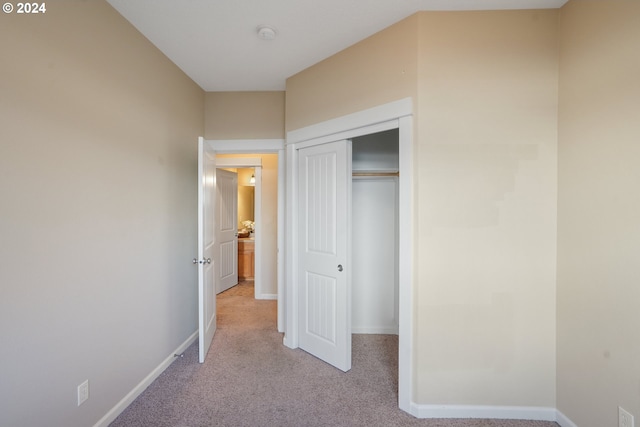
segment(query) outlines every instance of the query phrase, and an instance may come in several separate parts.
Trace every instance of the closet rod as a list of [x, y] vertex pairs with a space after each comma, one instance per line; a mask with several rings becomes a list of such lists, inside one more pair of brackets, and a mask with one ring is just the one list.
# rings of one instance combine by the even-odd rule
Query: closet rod
[[354, 172], [353, 171], [352, 176], [357, 177], [397, 177], [399, 176], [399, 172]]

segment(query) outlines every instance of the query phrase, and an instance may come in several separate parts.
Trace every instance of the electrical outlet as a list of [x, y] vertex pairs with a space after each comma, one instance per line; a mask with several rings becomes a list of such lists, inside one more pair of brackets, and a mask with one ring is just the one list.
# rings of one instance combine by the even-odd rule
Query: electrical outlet
[[89, 398], [89, 382], [90, 381], [86, 380], [78, 386], [77, 391], [78, 406], [79, 406]]
[[619, 412], [618, 417], [618, 427], [634, 427], [634, 417], [628, 412], [621, 407], [618, 407]]

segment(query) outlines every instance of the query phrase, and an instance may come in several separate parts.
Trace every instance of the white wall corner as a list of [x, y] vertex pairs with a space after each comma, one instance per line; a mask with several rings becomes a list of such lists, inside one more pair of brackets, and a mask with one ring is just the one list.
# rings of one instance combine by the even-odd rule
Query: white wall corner
[[[542, 407], [494, 406], [450, 405], [421, 405], [412, 402], [410, 413], [418, 418], [434, 418], [489, 419], [512, 419], [525, 420], [548, 421], [556, 421], [558, 411], [554, 408]], [[578, 427], [572, 424], [565, 427]]]
[[128, 393], [110, 410], [93, 426], [96, 427], [106, 427], [112, 422], [163, 372], [176, 360], [175, 355], [183, 353], [189, 346], [195, 342], [198, 337], [198, 332], [197, 330], [173, 351], [137, 385]]
[[559, 410], [556, 410], [557, 414], [556, 418], [556, 422], [562, 427], [578, 427], [577, 424], [576, 424], [572, 421]]

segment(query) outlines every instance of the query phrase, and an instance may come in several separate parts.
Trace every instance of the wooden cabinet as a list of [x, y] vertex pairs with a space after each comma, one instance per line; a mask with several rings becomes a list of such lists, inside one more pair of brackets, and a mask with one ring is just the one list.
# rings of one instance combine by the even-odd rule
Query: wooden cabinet
[[238, 276], [239, 280], [254, 280], [254, 264], [255, 242], [253, 238], [248, 238], [246, 239], [238, 239]]

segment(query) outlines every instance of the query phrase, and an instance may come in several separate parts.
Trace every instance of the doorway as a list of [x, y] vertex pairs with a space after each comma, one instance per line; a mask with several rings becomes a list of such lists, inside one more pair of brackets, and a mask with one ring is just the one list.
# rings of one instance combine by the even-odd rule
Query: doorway
[[284, 139], [262, 139], [260, 140], [208, 140], [207, 142], [213, 149], [216, 155], [216, 167], [254, 168], [255, 180], [255, 188], [254, 205], [256, 226], [254, 236], [255, 241], [254, 266], [255, 299], [277, 299], [277, 327], [279, 332], [284, 332], [284, 249], [284, 204], [285, 184]]
[[[263, 201], [262, 157], [258, 155], [254, 157], [238, 157], [234, 154], [216, 154], [216, 167], [220, 170], [231, 171], [237, 176], [237, 184], [234, 196], [235, 210], [235, 216], [233, 220], [236, 238], [235, 253], [236, 283], [240, 280], [251, 280], [253, 283], [255, 299], [273, 299], [265, 296], [264, 288], [270, 284], [269, 278], [264, 278], [262, 266], [264, 254], [262, 242], [269, 239], [269, 230], [263, 230]], [[267, 253], [268, 262], [276, 260], [270, 260]], [[273, 214], [272, 210], [266, 214]]]

